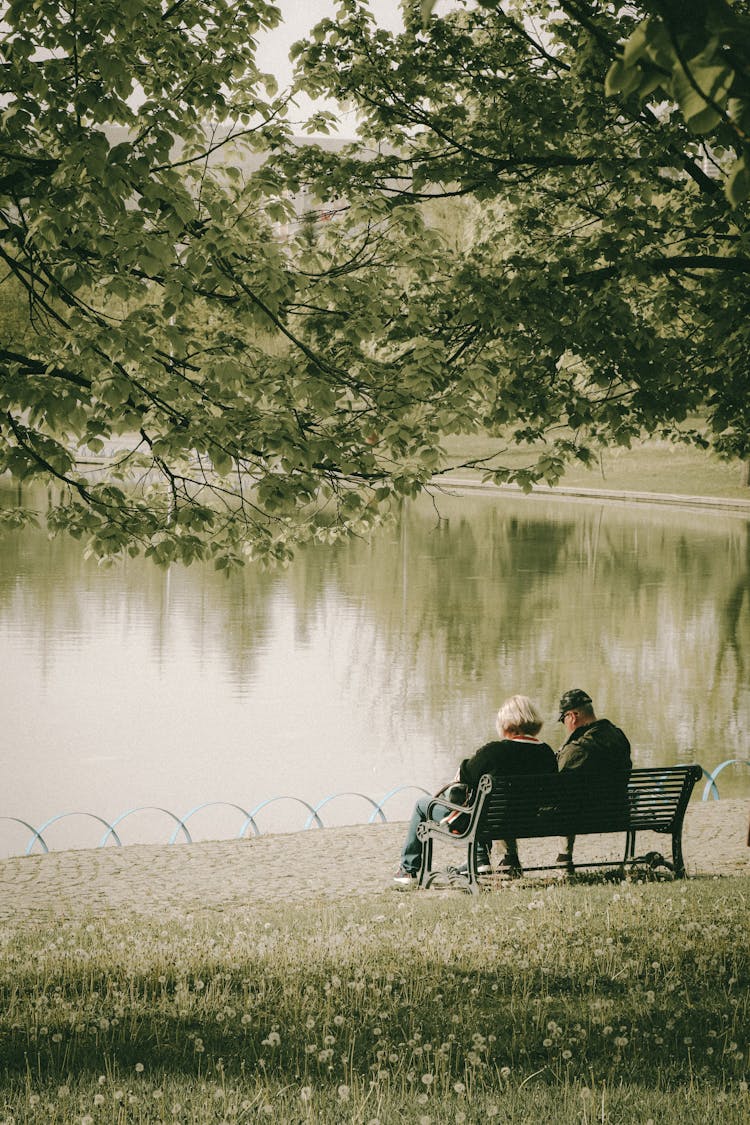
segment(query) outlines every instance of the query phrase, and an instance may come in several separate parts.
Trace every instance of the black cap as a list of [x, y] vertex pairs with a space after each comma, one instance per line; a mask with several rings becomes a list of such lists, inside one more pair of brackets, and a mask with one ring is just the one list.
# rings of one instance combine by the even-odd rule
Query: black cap
[[583, 707], [590, 707], [592, 704], [592, 699], [586, 692], [580, 689], [571, 689], [563, 694], [560, 700], [559, 706], [560, 710], [558, 721], [562, 722], [565, 713]]

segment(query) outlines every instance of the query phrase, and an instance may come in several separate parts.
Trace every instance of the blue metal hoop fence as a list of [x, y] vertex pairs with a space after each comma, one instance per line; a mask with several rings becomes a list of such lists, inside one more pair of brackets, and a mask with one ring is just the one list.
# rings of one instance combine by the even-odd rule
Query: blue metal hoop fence
[[168, 842], [174, 845], [180, 833], [187, 844], [193, 842], [187, 823], [194, 815], [208, 808], [223, 807], [237, 811], [244, 818], [236, 838], [241, 840], [250, 829], [255, 837], [263, 834], [255, 818], [262, 810], [278, 802], [291, 801], [300, 805], [309, 813], [302, 830], [327, 827], [320, 815], [321, 810], [337, 799], [349, 797], [365, 801], [372, 808], [366, 823], [371, 824], [378, 820], [382, 823], [387, 823], [384, 805], [399, 793], [412, 790], [422, 795], [429, 795], [429, 791], [417, 785], [402, 785], [393, 789], [378, 801], [364, 794], [353, 792], [342, 792], [327, 796], [314, 806], [301, 798], [283, 795], [266, 799], [249, 811], [236, 803], [225, 801], [212, 801], [203, 803], [194, 807], [181, 817], [168, 809], [159, 806], [147, 805], [134, 807], [121, 814], [111, 822], [94, 813], [78, 810], [60, 813], [50, 818], [37, 828], [20, 818], [0, 815], [0, 820], [20, 825], [32, 833], [23, 854], [30, 855], [37, 844], [44, 855], [51, 851], [43, 834], [55, 824], [63, 820], [75, 817], [83, 817], [95, 820], [106, 829], [97, 846], [104, 847], [111, 841], [118, 847], [122, 847], [123, 843], [117, 829], [127, 819], [142, 812], [158, 812], [174, 821], [174, 828]]
[[[285, 795], [265, 799], [249, 811], [236, 803], [225, 801], [210, 801], [195, 806], [181, 817], [168, 809], [158, 806], [147, 805], [131, 808], [110, 822], [98, 815], [87, 811], [72, 811], [56, 814], [37, 828], [20, 818], [0, 815], [0, 820], [20, 825], [31, 833], [24, 854], [30, 855], [37, 843], [43, 854], [49, 853], [50, 848], [44, 836], [46, 831], [61, 820], [77, 817], [86, 817], [96, 821], [106, 829], [97, 846], [104, 847], [111, 841], [120, 848], [124, 845], [116, 829], [127, 819], [142, 812], [159, 812], [175, 822], [168, 844], [175, 844], [180, 833], [187, 844], [193, 841], [187, 822], [199, 812], [209, 808], [222, 807], [234, 810], [244, 818], [236, 838], [241, 840], [250, 829], [253, 836], [263, 835], [256, 819], [259, 813], [270, 806], [283, 801], [299, 804], [309, 813], [302, 830], [327, 827], [319, 813], [334, 801], [343, 798], [357, 798], [372, 806], [367, 823], [388, 823], [384, 807], [397, 794], [411, 790], [423, 795], [429, 795], [428, 790], [419, 786], [406, 784], [394, 788], [378, 801], [364, 794], [356, 792], [343, 792], [329, 795], [313, 806], [302, 798]], [[750, 766], [750, 759], [734, 759], [724, 760], [710, 772], [701, 766], [706, 783], [702, 795], [702, 802], [720, 799], [717, 779], [726, 767], [738, 765]]]

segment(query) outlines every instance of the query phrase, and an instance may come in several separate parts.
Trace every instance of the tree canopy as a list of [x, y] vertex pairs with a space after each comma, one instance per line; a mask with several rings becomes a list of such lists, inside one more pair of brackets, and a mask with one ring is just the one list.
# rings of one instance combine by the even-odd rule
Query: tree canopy
[[[747, 108], [747, 40], [750, 12], [746, 3], [634, 4], [553, 0], [443, 4], [440, 18], [430, 18], [432, 3], [407, 5], [405, 33], [396, 37], [374, 27], [365, 3], [342, 0], [337, 19], [321, 23], [313, 42], [297, 45], [301, 79], [310, 93], [325, 93], [358, 106], [363, 135], [384, 154], [365, 162], [307, 158], [312, 173], [384, 192], [396, 203], [423, 204], [437, 197], [477, 201], [480, 213], [474, 240], [455, 258], [449, 286], [434, 288], [431, 328], [462, 373], [468, 413], [483, 427], [505, 426], [517, 438], [544, 438], [547, 446], [524, 480], [543, 477], [554, 482], [566, 457], [589, 458], [594, 443], [626, 443], [639, 431], [704, 441], [684, 423], [695, 412], [706, 416], [715, 449], [745, 458], [748, 454], [747, 280], [750, 262], [742, 167]], [[701, 113], [694, 84], [708, 83]], [[501, 465], [495, 480], [513, 476]]]
[[[490, 479], [557, 482], [569, 458], [591, 459], [597, 447], [648, 432], [704, 442], [688, 423], [694, 413], [707, 417], [712, 445], [726, 454], [748, 457], [748, 213], [746, 176], [748, 6], [744, 0], [618, 5], [592, 0], [485, 0], [480, 3], [405, 3], [403, 34], [379, 29], [365, 0], [340, 0], [337, 13], [295, 49], [299, 88], [357, 108], [361, 139], [347, 147], [295, 143], [285, 116], [287, 99], [257, 67], [256, 37], [281, 17], [266, 0], [117, 0], [17, 0], [0, 4], [3, 93], [0, 125], [0, 285], [19, 306], [0, 338], [0, 469], [19, 479], [58, 482], [47, 523], [81, 537], [99, 558], [142, 551], [159, 562], [211, 557], [222, 567], [250, 558], [284, 561], [298, 543], [366, 530], [395, 499], [422, 488], [440, 464], [440, 435], [485, 428], [536, 449], [522, 470], [492, 459]], [[4, 522], [19, 523], [30, 513], [6, 506]]]
[[[296, 543], [367, 528], [392, 497], [416, 490], [432, 471], [440, 405], [428, 392], [436, 345], [420, 335], [427, 316], [418, 294], [438, 247], [415, 210], [352, 203], [334, 222], [298, 222], [294, 178], [282, 177], [265, 158], [286, 143], [285, 100], [255, 64], [256, 34], [277, 22], [279, 10], [262, 0], [175, 0], [171, 5], [142, 0], [43, 0], [0, 5], [3, 99], [0, 133], [0, 251], [2, 282], [21, 312], [6, 322], [0, 349], [0, 467], [18, 479], [59, 484], [46, 523], [86, 539], [87, 550], [102, 558], [143, 551], [158, 562], [213, 557], [221, 567], [251, 559], [286, 560]], [[19, 524], [30, 512], [6, 506], [5, 523]]]

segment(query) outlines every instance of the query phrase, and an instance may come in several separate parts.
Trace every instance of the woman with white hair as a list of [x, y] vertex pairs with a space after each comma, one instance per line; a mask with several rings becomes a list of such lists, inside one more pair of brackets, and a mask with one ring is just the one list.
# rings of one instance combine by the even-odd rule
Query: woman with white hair
[[[473, 791], [483, 773], [498, 777], [522, 774], [545, 774], [558, 772], [555, 753], [550, 746], [537, 737], [544, 722], [530, 698], [515, 694], [504, 702], [497, 713], [496, 724], [499, 740], [489, 742], [478, 749], [474, 755], [461, 761], [455, 780]], [[397, 884], [408, 885], [418, 877], [422, 855], [422, 845], [417, 836], [417, 826], [427, 818], [427, 807], [432, 798], [425, 796], [417, 801], [408, 827], [399, 869], [394, 879]], [[506, 853], [499, 867], [513, 873], [521, 871], [515, 840], [506, 840]], [[480, 874], [489, 874], [492, 870], [488, 851], [477, 847], [478, 870]], [[438, 806], [431, 811], [434, 818], [442, 819], [451, 812], [444, 806]]]

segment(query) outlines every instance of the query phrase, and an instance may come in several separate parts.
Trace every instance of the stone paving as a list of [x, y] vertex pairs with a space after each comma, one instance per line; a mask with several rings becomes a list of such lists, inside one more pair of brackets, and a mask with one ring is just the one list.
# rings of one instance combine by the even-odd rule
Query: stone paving
[[[141, 845], [55, 852], [0, 861], [0, 923], [28, 923], [114, 912], [154, 915], [209, 910], [229, 911], [252, 902], [297, 901], [395, 893], [391, 879], [397, 863], [405, 825], [389, 824], [320, 829], [237, 840], [167, 845]], [[750, 848], [746, 845], [750, 802], [738, 798], [691, 804], [684, 824], [683, 843], [688, 874], [702, 876], [750, 875]], [[623, 837], [581, 837], [576, 848], [576, 859], [618, 857]], [[521, 859], [528, 865], [553, 862], [557, 849], [557, 840], [520, 841]], [[638, 838], [638, 853], [654, 849], [668, 852], [669, 837], [644, 834]], [[444, 851], [445, 862], [456, 861], [457, 849], [451, 849], [450, 859]]]

